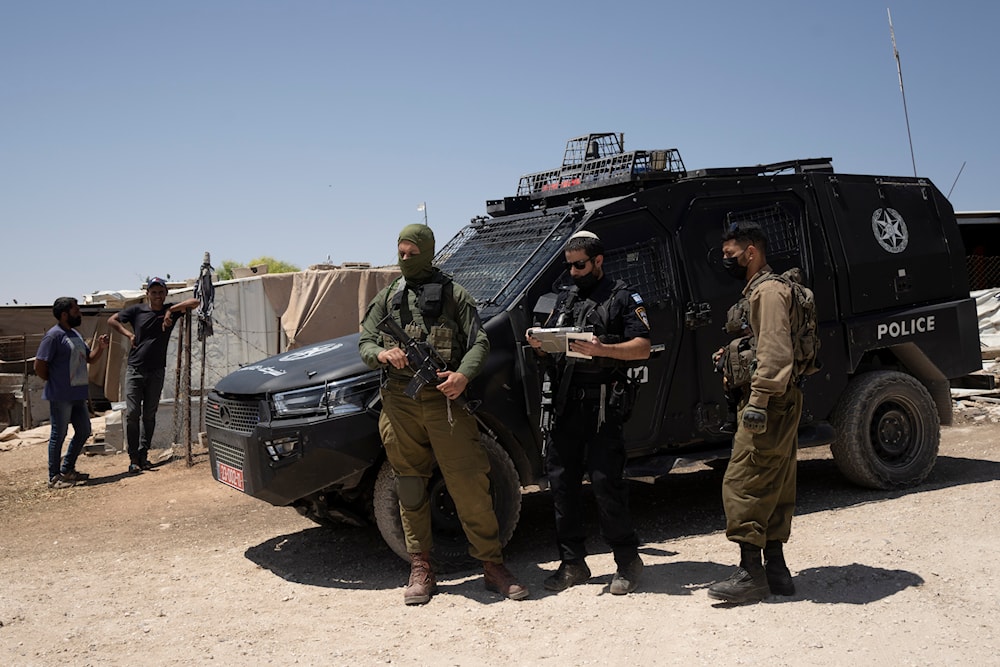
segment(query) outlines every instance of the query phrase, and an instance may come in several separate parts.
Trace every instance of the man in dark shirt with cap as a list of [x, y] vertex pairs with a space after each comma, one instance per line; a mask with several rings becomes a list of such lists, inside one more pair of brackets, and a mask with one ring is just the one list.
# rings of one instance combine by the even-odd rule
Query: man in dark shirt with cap
[[[108, 321], [110, 327], [131, 340], [125, 386], [126, 402], [126, 431], [127, 447], [130, 460], [129, 473], [136, 473], [153, 468], [147, 457], [154, 433], [156, 414], [164, 381], [167, 349], [177, 313], [185, 313], [199, 306], [199, 299], [191, 298], [177, 304], [166, 303], [167, 287], [164, 279], [156, 277], [149, 280], [146, 289], [148, 302], [130, 306], [110, 317]], [[125, 327], [126, 323], [131, 326], [131, 330]]]
[[559, 353], [550, 356], [541, 350], [542, 342], [527, 333], [525, 338], [541, 357], [552, 363], [557, 379], [555, 422], [547, 448], [547, 467], [555, 511], [556, 535], [561, 561], [560, 568], [543, 582], [546, 590], [560, 591], [590, 579], [591, 573], [585, 562], [586, 555], [582, 489], [583, 474], [588, 473], [599, 510], [600, 533], [612, 549], [617, 568], [609, 589], [615, 595], [629, 594], [636, 589], [643, 565], [638, 553], [639, 541], [632, 524], [628, 506], [627, 485], [622, 475], [625, 462], [623, 426], [629, 414], [632, 392], [626, 373], [628, 362], [649, 358], [651, 348], [648, 319], [641, 296], [603, 272], [604, 245], [594, 232], [581, 231], [571, 236], [564, 250], [567, 270], [573, 283], [561, 292], [544, 326], [591, 327], [594, 331], [588, 340], [573, 340], [568, 348], [582, 357]]

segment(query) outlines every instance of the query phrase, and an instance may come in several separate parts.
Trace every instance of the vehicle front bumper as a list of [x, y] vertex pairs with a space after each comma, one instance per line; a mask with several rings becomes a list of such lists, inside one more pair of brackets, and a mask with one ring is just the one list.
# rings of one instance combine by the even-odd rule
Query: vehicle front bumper
[[[333, 486], [342, 489], [351, 489], [360, 483], [364, 474], [381, 456], [382, 447], [377, 427], [378, 411], [368, 410], [344, 416], [322, 416], [268, 421], [268, 410], [265, 402], [257, 399], [237, 400], [212, 393], [207, 400], [207, 427], [212, 474], [215, 479], [242, 492], [277, 506], [284, 506], [317, 491]], [[275, 442], [294, 442], [294, 451], [277, 459], [268, 452], [267, 445]]]

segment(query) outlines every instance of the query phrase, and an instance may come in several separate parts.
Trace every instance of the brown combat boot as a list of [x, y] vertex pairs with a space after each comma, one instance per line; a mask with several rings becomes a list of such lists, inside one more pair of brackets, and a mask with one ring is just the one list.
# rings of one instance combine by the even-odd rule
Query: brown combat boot
[[411, 570], [409, 580], [404, 593], [404, 604], [409, 605], [426, 604], [437, 591], [435, 575], [431, 566], [429, 551], [421, 553], [411, 553]]
[[501, 563], [495, 563], [487, 561], [483, 561], [485, 589], [496, 592], [512, 600], [520, 600], [526, 598], [529, 594], [529, 589], [519, 583], [512, 573]]

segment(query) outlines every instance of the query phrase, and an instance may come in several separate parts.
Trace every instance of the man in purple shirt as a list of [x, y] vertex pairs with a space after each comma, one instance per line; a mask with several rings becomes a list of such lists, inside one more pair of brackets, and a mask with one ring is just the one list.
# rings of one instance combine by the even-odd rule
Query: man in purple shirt
[[[34, 363], [35, 374], [44, 381], [43, 398], [49, 401], [51, 429], [48, 452], [48, 488], [67, 488], [87, 479], [89, 475], [76, 471], [75, 464], [84, 444], [91, 434], [90, 414], [87, 403], [89, 386], [87, 364], [98, 359], [109, 344], [109, 337], [106, 333], [98, 338], [97, 347], [91, 350], [75, 328], [83, 322], [77, 299], [70, 297], [60, 297], [53, 303], [53, 314], [59, 323], [46, 332], [37, 351]], [[75, 431], [65, 455], [60, 459], [63, 445], [70, 423]]]

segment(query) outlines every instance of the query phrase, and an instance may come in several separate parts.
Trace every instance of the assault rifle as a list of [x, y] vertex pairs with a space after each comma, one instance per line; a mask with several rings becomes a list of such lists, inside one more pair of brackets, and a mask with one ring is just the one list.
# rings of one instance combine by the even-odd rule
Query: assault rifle
[[[389, 314], [376, 324], [376, 329], [391, 336], [400, 342], [406, 355], [409, 367], [415, 374], [403, 392], [408, 398], [415, 399], [421, 389], [428, 385], [438, 385], [441, 381], [437, 373], [448, 370], [447, 364], [433, 345], [428, 342], [414, 340]], [[469, 401], [462, 395], [452, 401], [468, 413], [473, 414], [479, 405], [480, 401]]]

